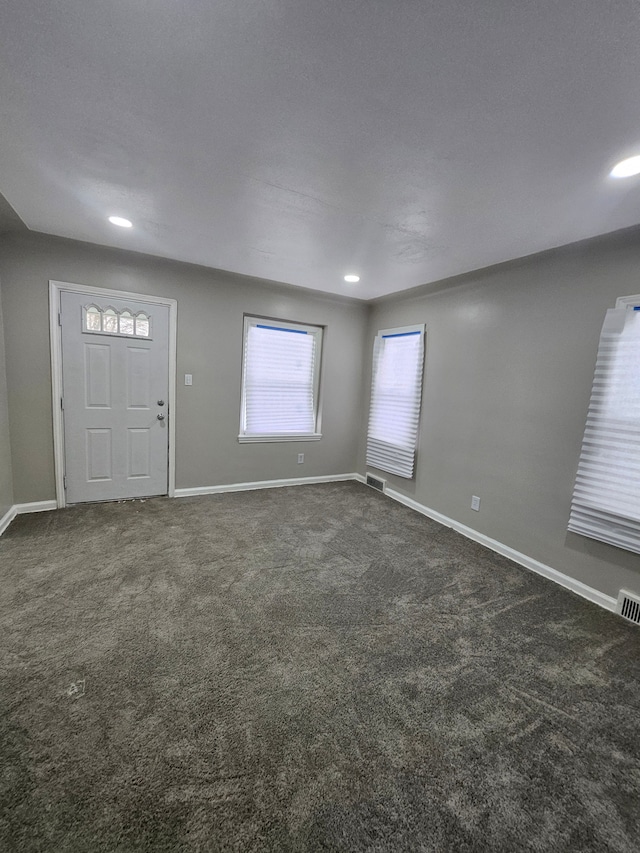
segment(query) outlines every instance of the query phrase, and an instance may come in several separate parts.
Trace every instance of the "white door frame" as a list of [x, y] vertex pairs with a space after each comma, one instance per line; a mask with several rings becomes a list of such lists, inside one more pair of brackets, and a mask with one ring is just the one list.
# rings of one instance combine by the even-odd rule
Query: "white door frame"
[[51, 359], [53, 430], [54, 434], [54, 459], [57, 508], [63, 508], [67, 505], [64, 484], [64, 425], [61, 405], [62, 395], [62, 343], [61, 326], [59, 321], [61, 308], [61, 295], [62, 291], [86, 293], [90, 297], [99, 296], [109, 298], [164, 305], [169, 307], [169, 389], [168, 400], [169, 404], [168, 493], [169, 497], [175, 497], [175, 449], [177, 338], [177, 301], [173, 299], [58, 281], [49, 280], [49, 312]]

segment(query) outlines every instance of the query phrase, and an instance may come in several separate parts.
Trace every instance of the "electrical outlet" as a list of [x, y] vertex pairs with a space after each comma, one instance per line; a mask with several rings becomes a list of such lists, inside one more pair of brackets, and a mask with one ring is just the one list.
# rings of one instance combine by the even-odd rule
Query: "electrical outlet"
[[480, 507], [480, 497], [478, 496], [472, 496], [471, 504], [471, 508], [476, 511], [479, 511]]
[[192, 386], [193, 382], [193, 378], [192, 374], [185, 374], [184, 380], [185, 382], [185, 386]]
[[297, 457], [297, 461], [299, 465], [300, 464], [304, 463], [304, 453], [299, 453]]

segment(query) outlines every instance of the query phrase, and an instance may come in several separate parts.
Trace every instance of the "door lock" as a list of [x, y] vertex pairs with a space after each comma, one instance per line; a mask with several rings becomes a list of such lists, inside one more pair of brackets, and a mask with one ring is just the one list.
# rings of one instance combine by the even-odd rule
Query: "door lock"
[[164, 400], [158, 400], [157, 402], [158, 406], [164, 406], [165, 403]]

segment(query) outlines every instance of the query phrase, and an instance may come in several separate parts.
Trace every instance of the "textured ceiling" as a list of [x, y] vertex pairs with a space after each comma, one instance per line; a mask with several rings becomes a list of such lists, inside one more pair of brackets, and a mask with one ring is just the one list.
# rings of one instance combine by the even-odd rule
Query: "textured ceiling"
[[[371, 298], [640, 222], [640, 178], [614, 182], [607, 173], [617, 160], [640, 151], [640, 7], [635, 0], [539, 0], [535, 2], [456, 0], [440, 3], [411, 0], [114, 0], [102, 4], [79, 0], [10, 0], [0, 15], [0, 190], [30, 229], [145, 252], [331, 292]], [[109, 213], [132, 218], [135, 228], [125, 232], [106, 223]], [[352, 270], [362, 275], [359, 285], [345, 285], [341, 276]]]

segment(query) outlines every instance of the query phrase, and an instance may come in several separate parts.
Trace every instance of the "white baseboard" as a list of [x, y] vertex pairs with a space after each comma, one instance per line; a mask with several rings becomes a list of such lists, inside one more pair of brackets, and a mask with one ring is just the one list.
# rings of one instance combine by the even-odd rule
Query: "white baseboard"
[[335, 482], [341, 482], [353, 480], [364, 482], [362, 475], [355, 473], [347, 473], [349, 474], [318, 476], [260, 481], [187, 488], [176, 488], [174, 497], [185, 497], [251, 490], [265, 489], [301, 485]]
[[46, 511], [51, 511], [57, 509], [57, 504], [56, 500], [48, 500], [46, 501], [41, 501], [17, 504], [14, 507], [16, 515], [30, 513]]
[[57, 502], [54, 500], [41, 501], [26, 503], [16, 504], [11, 507], [0, 520], [0, 537], [5, 531], [11, 522], [17, 515], [36, 512], [49, 511], [57, 509]]
[[395, 490], [387, 488], [385, 494], [394, 500], [442, 524], [455, 530], [468, 538], [481, 544], [532, 571], [553, 581], [561, 586], [610, 611], [615, 612], [616, 606], [616, 599], [522, 553], [467, 526], [455, 520], [425, 506]]
[[16, 515], [16, 510], [15, 506], [11, 506], [4, 515], [0, 519], [0, 536], [2, 535]]

